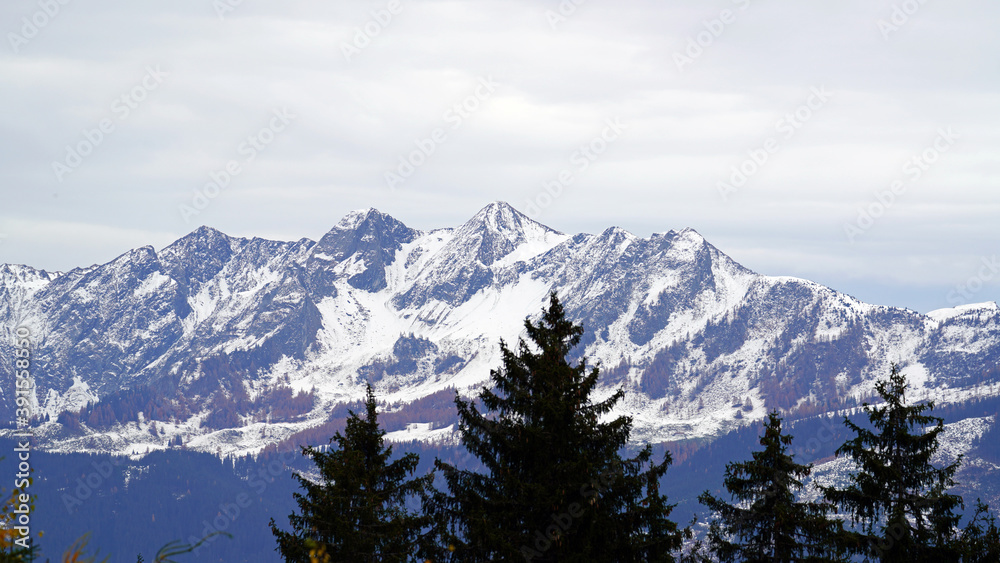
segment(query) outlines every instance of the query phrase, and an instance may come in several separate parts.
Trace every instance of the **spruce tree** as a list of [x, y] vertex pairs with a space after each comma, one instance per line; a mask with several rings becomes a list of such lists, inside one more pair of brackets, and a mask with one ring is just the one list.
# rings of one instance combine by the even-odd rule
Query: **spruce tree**
[[312, 459], [319, 471], [321, 482], [315, 483], [300, 474], [294, 474], [306, 494], [294, 494], [300, 513], [288, 515], [293, 532], [280, 531], [272, 518], [269, 524], [278, 544], [277, 549], [287, 562], [306, 563], [311, 562], [310, 553], [325, 553], [330, 562], [410, 562], [416, 551], [420, 532], [427, 522], [423, 516], [411, 513], [405, 506], [406, 500], [423, 494], [434, 476], [409, 478], [415, 471], [419, 461], [417, 454], [407, 454], [391, 462], [393, 448], [384, 444], [385, 431], [379, 427], [374, 394], [369, 384], [365, 404], [366, 415], [363, 419], [350, 410], [344, 434], [337, 432], [330, 442], [337, 442], [337, 448], [325, 453], [310, 447], [303, 448], [303, 453]]
[[716, 520], [712, 522], [707, 542], [708, 549], [722, 562], [777, 563], [846, 561], [846, 550], [837, 540], [843, 530], [840, 522], [827, 516], [834, 509], [829, 503], [796, 501], [796, 493], [803, 487], [802, 480], [810, 475], [812, 466], [796, 463], [788, 450], [793, 436], [782, 433], [781, 419], [776, 411], [771, 411], [759, 441], [764, 450], [753, 452], [750, 461], [726, 464], [724, 484], [735, 505], [704, 491], [698, 500], [716, 514]]
[[962, 553], [963, 561], [970, 563], [990, 563], [1000, 561], [1000, 528], [998, 528], [995, 516], [989, 513], [989, 507], [979, 499], [977, 499], [975, 513], [963, 530], [962, 537]]
[[957, 511], [964, 506], [961, 497], [946, 492], [956, 484], [953, 478], [962, 458], [942, 468], [933, 467], [930, 460], [939, 448], [938, 438], [944, 428], [943, 419], [926, 414], [934, 409], [934, 403], [906, 404], [907, 385], [905, 377], [894, 363], [887, 380], [878, 380], [874, 387], [885, 404], [877, 407], [864, 403], [863, 408], [868, 417], [871, 428], [864, 428], [845, 418], [845, 425], [857, 435], [841, 446], [835, 453], [852, 457], [857, 469], [846, 488], [821, 487], [826, 498], [853, 519], [856, 529], [852, 534], [858, 546], [859, 555], [885, 562], [958, 561], [960, 548], [957, 536], [957, 526], [961, 516]]
[[554, 292], [539, 322], [524, 321], [532, 346], [520, 339], [516, 354], [501, 340], [502, 367], [491, 371], [491, 385], [481, 391], [477, 402], [456, 397], [462, 443], [482, 464], [484, 472], [462, 470], [437, 460], [448, 490], [429, 497], [426, 508], [435, 518], [441, 550], [427, 555], [435, 561], [627, 562], [638, 561], [672, 561], [683, 535], [669, 518], [672, 507], [659, 492], [659, 482], [671, 460], [668, 454], [657, 464], [648, 445], [632, 458], [623, 459], [620, 452], [627, 444], [631, 430], [631, 418], [623, 416], [600, 422], [624, 396], [621, 388], [600, 402], [590, 399], [598, 381], [599, 368], [588, 368], [585, 357], [576, 366], [568, 364], [567, 355], [580, 341], [584, 329], [567, 320], [562, 306]]

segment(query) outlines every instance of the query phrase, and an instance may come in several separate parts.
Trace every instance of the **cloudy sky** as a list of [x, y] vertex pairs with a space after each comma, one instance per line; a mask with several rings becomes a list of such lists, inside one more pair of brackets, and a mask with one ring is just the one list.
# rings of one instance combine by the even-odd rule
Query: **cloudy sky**
[[5, 0], [0, 6], [0, 104], [0, 261], [58, 270], [106, 262], [134, 246], [162, 247], [204, 223], [232, 235], [316, 240], [351, 209], [375, 207], [421, 230], [461, 224], [489, 201], [504, 200], [563, 233], [596, 232], [615, 224], [641, 236], [691, 226], [736, 260], [761, 273], [806, 277], [872, 302], [921, 310], [1000, 299], [1000, 4], [987, 0], [846, 0], [841, 2], [572, 0], [355, 1], [175, 0], [155, 3], [90, 0]]

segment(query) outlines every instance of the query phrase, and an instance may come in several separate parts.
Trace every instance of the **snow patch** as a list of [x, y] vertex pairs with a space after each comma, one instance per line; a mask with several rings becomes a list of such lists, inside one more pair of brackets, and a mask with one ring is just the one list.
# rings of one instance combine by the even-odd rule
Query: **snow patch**
[[984, 313], [996, 313], [1000, 312], [1000, 306], [995, 302], [991, 301], [988, 302], [960, 305], [955, 307], [938, 309], [928, 312], [926, 316], [938, 322], [943, 322], [966, 314], [983, 312]]

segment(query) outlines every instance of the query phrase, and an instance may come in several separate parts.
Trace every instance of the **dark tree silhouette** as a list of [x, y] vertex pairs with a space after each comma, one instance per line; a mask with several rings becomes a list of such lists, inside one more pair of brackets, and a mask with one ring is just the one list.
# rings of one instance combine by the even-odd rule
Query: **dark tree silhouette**
[[857, 435], [841, 446], [836, 453], [851, 456], [857, 467], [847, 488], [822, 487], [825, 497], [853, 519], [856, 529], [852, 534], [860, 554], [885, 562], [957, 561], [961, 547], [957, 527], [961, 516], [962, 498], [946, 492], [956, 484], [953, 478], [961, 463], [961, 458], [942, 468], [933, 467], [930, 460], [939, 448], [938, 437], [944, 429], [943, 419], [926, 414], [934, 408], [934, 403], [907, 404], [905, 395], [908, 384], [897, 366], [893, 365], [887, 380], [878, 380], [874, 388], [885, 404], [877, 407], [863, 403], [872, 429], [860, 427], [845, 417], [845, 425]]
[[439, 549], [426, 555], [435, 561], [528, 561], [595, 562], [671, 561], [682, 540], [682, 533], [669, 518], [672, 507], [659, 492], [659, 482], [671, 460], [667, 454], [661, 463], [651, 462], [652, 450], [648, 446], [632, 458], [623, 459], [620, 454], [630, 435], [631, 419], [623, 416], [606, 422], [598, 422], [624, 396], [621, 388], [603, 401], [593, 402], [590, 397], [597, 383], [599, 370], [586, 366], [586, 357], [573, 367], [565, 358], [580, 341], [584, 329], [567, 320], [562, 306], [554, 292], [539, 322], [524, 321], [531, 346], [521, 339], [515, 353], [500, 341], [503, 366], [490, 372], [492, 385], [479, 393], [478, 403], [456, 397], [463, 445], [486, 469], [482, 474], [437, 461], [448, 489], [429, 498], [426, 507], [435, 520]]
[[1000, 529], [998, 529], [995, 517], [989, 513], [989, 507], [979, 499], [977, 499], [975, 513], [963, 530], [962, 537], [963, 549], [962, 553], [963, 561], [971, 563], [983, 563], [1000, 561]]
[[775, 410], [769, 415], [759, 442], [764, 449], [753, 453], [750, 461], [726, 464], [724, 485], [735, 503], [734, 505], [705, 491], [698, 499], [716, 514], [709, 531], [707, 547], [721, 562], [782, 563], [846, 561], [847, 549], [838, 542], [843, 533], [841, 522], [827, 517], [834, 507], [828, 503], [798, 502], [795, 495], [803, 487], [802, 480], [810, 475], [812, 466], [797, 464], [788, 450], [793, 436], [782, 434], [781, 419]]
[[416, 553], [421, 530], [426, 524], [425, 518], [406, 509], [406, 499], [421, 495], [430, 484], [432, 475], [410, 479], [420, 459], [413, 453], [390, 462], [393, 447], [383, 445], [384, 432], [379, 426], [374, 395], [369, 385], [365, 404], [366, 416], [364, 420], [350, 410], [344, 434], [337, 432], [331, 442], [337, 442], [337, 448], [325, 453], [312, 448], [303, 448], [303, 453], [313, 460], [320, 474], [321, 482], [316, 484], [300, 474], [294, 475], [306, 493], [294, 495], [301, 514], [288, 516], [293, 532], [286, 532], [278, 528], [272, 519], [270, 525], [278, 544], [277, 549], [287, 562], [306, 563], [310, 562], [310, 553], [325, 553], [331, 562], [410, 562]]

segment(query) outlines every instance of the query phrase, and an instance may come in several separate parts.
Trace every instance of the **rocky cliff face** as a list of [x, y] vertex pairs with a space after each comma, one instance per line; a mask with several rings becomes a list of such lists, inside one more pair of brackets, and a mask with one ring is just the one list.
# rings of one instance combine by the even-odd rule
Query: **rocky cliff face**
[[[537, 223], [504, 203], [493, 203], [459, 227], [421, 232], [373, 209], [351, 213], [318, 241], [287, 242], [234, 238], [204, 226], [157, 253], [151, 246], [133, 250], [106, 264], [55, 274], [15, 265], [0, 266], [0, 330], [7, 331], [0, 348], [4, 362], [11, 363], [12, 329], [23, 325], [32, 331], [36, 410], [52, 419], [38, 430], [49, 447], [122, 451], [162, 447], [179, 438], [195, 448], [224, 453], [252, 451], [323, 423], [336, 404], [357, 400], [367, 379], [397, 411], [453, 388], [466, 392], [484, 382], [499, 363], [498, 340], [513, 342], [522, 334], [524, 317], [538, 315], [549, 291], [558, 291], [571, 317], [587, 329], [577, 355], [602, 364], [606, 389], [624, 385], [629, 389], [621, 410], [635, 417], [634, 439], [659, 441], [716, 434], [759, 417], [773, 407], [806, 414], [848, 406], [895, 362], [902, 364], [918, 395], [948, 393], [957, 400], [1000, 380], [1000, 311], [994, 303], [937, 311], [929, 315], [865, 303], [807, 280], [759, 275], [739, 265], [692, 230], [670, 231], [642, 239], [615, 227], [598, 234], [565, 235]], [[85, 412], [78, 429], [54, 422], [62, 411], [76, 411], [103, 398], [108, 407], [96, 418]], [[442, 431], [421, 407], [408, 411], [425, 434], [409, 432], [410, 438], [440, 439]], [[13, 416], [13, 370], [4, 370], [0, 407], [6, 420]], [[287, 401], [292, 391], [298, 394], [294, 408], [272, 401]], [[141, 388], [144, 404], [127, 408]], [[270, 412], [299, 412], [276, 421]], [[159, 416], [155, 436], [148, 427]]]

